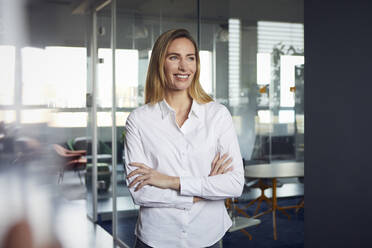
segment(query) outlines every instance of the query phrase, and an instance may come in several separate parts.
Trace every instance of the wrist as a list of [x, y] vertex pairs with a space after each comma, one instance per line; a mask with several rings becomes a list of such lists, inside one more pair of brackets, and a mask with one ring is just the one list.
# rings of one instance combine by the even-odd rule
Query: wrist
[[175, 190], [180, 191], [180, 178], [178, 177], [170, 177], [170, 188]]

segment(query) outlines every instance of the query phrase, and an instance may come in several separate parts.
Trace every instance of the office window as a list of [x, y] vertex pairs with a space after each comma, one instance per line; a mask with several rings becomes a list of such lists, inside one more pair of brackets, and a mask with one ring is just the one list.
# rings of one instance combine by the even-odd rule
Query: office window
[[15, 122], [16, 117], [15, 116], [15, 111], [11, 110], [0, 110], [0, 122], [2, 121], [6, 123], [10, 123]]
[[[138, 92], [138, 81], [139, 71], [138, 67], [139, 61], [139, 57], [138, 50], [132, 49], [116, 49], [116, 91], [117, 107], [134, 107], [138, 106], [137, 98]], [[98, 56], [101, 61], [98, 65], [98, 105], [101, 107], [112, 107], [112, 53], [111, 49], [105, 48], [100, 48], [98, 51]]]
[[49, 106], [60, 108], [78, 108], [85, 107], [85, 100], [87, 84], [87, 61], [86, 48], [80, 47], [46, 47], [45, 51], [46, 57], [46, 82], [48, 91], [46, 94]]
[[232, 106], [239, 106], [240, 86], [240, 45], [241, 39], [240, 41], [241, 31], [240, 20], [231, 18], [228, 22], [229, 31], [228, 32], [228, 41], [229, 39], [228, 46], [228, 78], [229, 82], [228, 83], [229, 105]]
[[116, 49], [116, 81], [117, 107], [138, 107], [138, 97], [139, 77], [139, 73], [146, 73], [148, 72], [139, 72], [139, 54], [138, 50], [134, 49]]
[[257, 25], [258, 49], [258, 53], [271, 53], [276, 45], [280, 43], [284, 44], [288, 46], [291, 46], [297, 49], [303, 49], [304, 45], [304, 25], [300, 23], [273, 22], [265, 21], [258, 21]]
[[208, 51], [204, 51], [202, 49], [199, 53], [200, 59], [200, 65], [201, 69], [200, 76], [200, 82], [202, 87], [208, 95], [209, 94], [213, 94], [212, 69], [212, 52]]
[[87, 72], [86, 67], [86, 49], [81, 47], [47, 47], [44, 49], [30, 47], [26, 47], [21, 50], [22, 58], [22, 101], [24, 105], [43, 105], [55, 108], [72, 108], [85, 107], [86, 81]]
[[87, 126], [87, 122], [88, 114], [85, 112], [61, 112], [59, 113], [51, 113], [50, 115], [50, 119], [49, 126], [54, 127], [85, 127]]
[[258, 113], [258, 118], [260, 123], [270, 123], [271, 121], [271, 114], [269, 110], [259, 110]]
[[279, 123], [294, 123], [295, 117], [295, 111], [293, 110], [279, 110], [278, 119]]
[[294, 123], [295, 119], [294, 106], [295, 108], [295, 66], [304, 64], [303, 47], [303, 24], [299, 23], [269, 22], [267, 21], [258, 21], [257, 26], [257, 42], [258, 46], [257, 61], [257, 83], [261, 89], [266, 84], [268, 89], [263, 93], [261, 92], [259, 99], [259, 105], [269, 108], [273, 113], [272, 123]]
[[0, 96], [0, 105], [9, 105], [13, 104], [14, 100], [15, 75], [15, 47], [13, 46], [7, 46], [1, 45], [0, 48], [0, 66], [1, 70], [0, 77], [0, 89], [1, 87]]
[[27, 110], [22, 110], [21, 113], [21, 123], [24, 124], [29, 124], [44, 123], [48, 123], [50, 118], [50, 110], [46, 109], [29, 109]]
[[271, 80], [271, 54], [269, 53], [257, 53], [257, 84], [260, 85], [265, 85], [270, 84]]
[[46, 81], [46, 77], [48, 70], [46, 61], [45, 50], [43, 49], [31, 47], [25, 47], [21, 49], [22, 69], [22, 104], [27, 105], [46, 105], [48, 97], [47, 95], [48, 91]]
[[280, 59], [280, 106], [283, 107], [294, 107], [295, 103], [294, 90], [290, 90], [295, 86], [295, 66], [298, 65], [304, 64], [304, 56], [299, 56], [283, 55]]

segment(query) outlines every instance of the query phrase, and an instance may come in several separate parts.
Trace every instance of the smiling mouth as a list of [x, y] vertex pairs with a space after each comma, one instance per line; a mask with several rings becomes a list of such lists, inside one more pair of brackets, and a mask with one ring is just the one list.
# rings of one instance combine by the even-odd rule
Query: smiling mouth
[[179, 79], [188, 79], [190, 75], [188, 74], [174, 74], [175, 77]]

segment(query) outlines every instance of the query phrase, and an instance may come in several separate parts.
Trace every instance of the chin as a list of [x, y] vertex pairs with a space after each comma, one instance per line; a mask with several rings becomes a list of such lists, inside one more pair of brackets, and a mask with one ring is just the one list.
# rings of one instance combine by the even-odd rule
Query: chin
[[183, 86], [177, 87], [177, 90], [184, 91], [185, 90], [189, 90], [187, 89], [191, 86], [191, 82], [190, 84]]
[[188, 89], [191, 85], [191, 81], [190, 83], [178, 83], [174, 84], [169, 87], [170, 90], [179, 91], [184, 91]]

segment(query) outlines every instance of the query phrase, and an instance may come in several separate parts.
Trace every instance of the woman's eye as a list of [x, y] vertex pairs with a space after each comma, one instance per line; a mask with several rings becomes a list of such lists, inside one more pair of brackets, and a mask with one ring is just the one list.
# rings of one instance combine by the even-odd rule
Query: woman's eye
[[177, 58], [177, 56], [170, 56], [169, 59], [172, 60], [176, 60]]
[[195, 59], [195, 57], [188, 57], [190, 61], [194, 61]]

